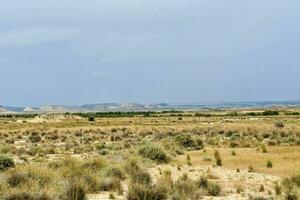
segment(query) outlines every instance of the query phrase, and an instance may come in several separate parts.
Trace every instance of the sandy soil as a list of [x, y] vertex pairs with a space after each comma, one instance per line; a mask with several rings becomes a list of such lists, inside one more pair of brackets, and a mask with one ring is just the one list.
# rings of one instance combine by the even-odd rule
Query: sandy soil
[[[274, 184], [282, 179], [277, 176], [263, 174], [257, 173], [250, 173], [247, 171], [242, 171], [238, 172], [234, 170], [226, 169], [222, 167], [198, 166], [182, 166], [180, 171], [176, 166], [165, 165], [161, 165], [156, 167], [150, 168], [149, 171], [154, 182], [158, 181], [161, 172], [166, 170], [171, 171], [171, 177], [175, 180], [184, 174], [188, 174], [189, 178], [196, 180], [202, 176], [206, 176], [211, 177], [210, 181], [214, 181], [219, 183], [222, 187], [222, 192], [220, 196], [216, 197], [207, 196], [201, 199], [214, 200], [248, 200], [250, 196], [271, 197], [275, 197], [274, 190]], [[109, 192], [104, 192], [100, 194], [87, 195], [89, 200], [104, 200], [109, 199]], [[121, 200], [125, 200], [128, 189], [127, 183], [123, 183], [124, 191], [123, 196], [118, 196], [114, 194], [115, 198]], [[263, 192], [259, 192], [259, 189], [262, 184], [266, 190]], [[237, 194], [237, 187], [243, 188], [243, 192]]]

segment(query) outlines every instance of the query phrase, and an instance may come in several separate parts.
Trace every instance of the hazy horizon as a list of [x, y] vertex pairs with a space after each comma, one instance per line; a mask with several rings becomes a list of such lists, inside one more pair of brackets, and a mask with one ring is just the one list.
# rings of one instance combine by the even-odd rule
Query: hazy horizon
[[74, 107], [81, 106], [90, 105], [111, 104], [127, 104], [136, 103], [142, 105], [149, 105], [166, 104], [170, 106], [179, 105], [183, 105], [181, 106], [188, 105], [195, 105], [193, 106], [202, 105], [207, 106], [212, 105], [225, 104], [223, 105], [236, 104], [245, 104], [256, 103], [260, 104], [267, 103], [278, 103], [284, 105], [284, 103], [289, 103], [293, 105], [296, 104], [296, 105], [300, 105], [300, 100], [284, 100], [258, 101], [252, 100], [254, 101], [216, 101], [196, 102], [147, 102], [149, 103], [141, 102], [93, 102], [81, 104], [51, 104], [31, 105], [1, 105], [0, 103], [0, 107], [22, 108], [29, 107], [35, 108], [51, 106], [65, 106], [69, 107], [76, 106]]
[[169, 103], [220, 102], [277, 101], [300, 101], [300, 53], [300, 1], [288, 0], [284, 1], [264, 0], [243, 1], [235, 0], [224, 1], [210, 0], [162, 1], [152, 0], [115, 0], [111, 1], [99, 0], [78, 1], [80, 0], [40, 1], [5, 0], [1, 2], [0, 15], [0, 105], [9, 106], [77, 105], [106, 102]]

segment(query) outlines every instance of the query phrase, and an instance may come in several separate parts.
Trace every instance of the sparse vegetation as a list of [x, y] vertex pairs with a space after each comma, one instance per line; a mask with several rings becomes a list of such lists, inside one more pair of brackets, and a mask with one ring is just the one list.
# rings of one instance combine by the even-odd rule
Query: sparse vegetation
[[[186, 199], [195, 200], [207, 196], [225, 196], [233, 194], [240, 197], [247, 197], [254, 193], [260, 192], [258, 197], [253, 196], [252, 199], [271, 198], [297, 199], [299, 195], [300, 181], [298, 169], [300, 162], [300, 125], [297, 116], [287, 111], [242, 111], [213, 110], [200, 112], [151, 112], [105, 113], [59, 114], [26, 116], [0, 117], [0, 199], [9, 200], [25, 199], [40, 200], [78, 200], [85, 199], [90, 200], [90, 195], [95, 194], [107, 199], [119, 199], [119, 197], [135, 200], [169, 199], [176, 200]], [[280, 180], [287, 175], [291, 176], [283, 181]], [[260, 180], [271, 180], [264, 183]]]

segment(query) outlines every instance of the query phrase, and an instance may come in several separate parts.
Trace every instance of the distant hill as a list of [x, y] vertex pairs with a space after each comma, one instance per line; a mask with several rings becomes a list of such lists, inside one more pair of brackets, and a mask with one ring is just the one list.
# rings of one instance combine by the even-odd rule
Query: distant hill
[[32, 113], [33, 111], [33, 113], [38, 111], [39, 109], [34, 108], [30, 107], [25, 107], [23, 110], [23, 112]]
[[0, 113], [7, 112], [7, 111], [4, 107], [0, 106]]
[[77, 106], [50, 105], [39, 107], [14, 107], [0, 106], [0, 114], [13, 113], [53, 113], [76, 112], [109, 112], [124, 111], [122, 112], [131, 111], [143, 111], [176, 110], [187, 110], [206, 109], [210, 109], [243, 108], [259, 108], [282, 107], [291, 107], [300, 106], [300, 101], [272, 101], [258, 102], [252, 101], [254, 102], [229, 102], [207, 103], [181, 104], [169, 104], [165, 103], [153, 104], [126, 103], [110, 103], [88, 104]]

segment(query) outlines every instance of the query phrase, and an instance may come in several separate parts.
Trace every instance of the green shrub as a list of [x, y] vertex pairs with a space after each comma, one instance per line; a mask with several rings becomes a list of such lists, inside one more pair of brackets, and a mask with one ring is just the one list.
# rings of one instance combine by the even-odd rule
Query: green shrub
[[186, 148], [189, 148], [195, 150], [200, 150], [204, 148], [204, 146], [203, 141], [199, 139], [197, 140], [193, 140], [191, 136], [190, 135], [186, 135], [180, 134], [175, 137], [175, 141], [182, 146]]
[[284, 128], [285, 127], [284, 123], [280, 121], [275, 121], [277, 122], [274, 122], [275, 127], [280, 128]]
[[38, 132], [32, 132], [28, 139], [33, 143], [37, 143], [41, 141], [41, 135], [40, 137]]
[[200, 177], [199, 181], [198, 179], [198, 184], [199, 188], [203, 189], [207, 189], [208, 187], [209, 182], [208, 182], [207, 178], [206, 178], [202, 176], [203, 177]]
[[250, 173], [254, 173], [254, 168], [251, 166], [248, 167], [248, 172]]
[[14, 162], [11, 158], [4, 156], [0, 155], [0, 172], [3, 171], [4, 171], [10, 168], [15, 167], [15, 163]]
[[263, 112], [262, 115], [266, 116], [275, 115], [279, 115], [279, 112], [277, 111], [271, 110], [267, 110]]
[[269, 168], [272, 168], [273, 167], [273, 163], [269, 160], [268, 160], [266, 165], [268, 169]]
[[93, 122], [95, 121], [95, 118], [94, 117], [90, 117], [89, 116], [88, 121]]
[[262, 153], [267, 153], [268, 152], [266, 146], [264, 145], [261, 146]]
[[168, 158], [166, 153], [159, 147], [147, 145], [142, 147], [141, 147], [138, 152], [142, 157], [147, 158], [160, 163], [166, 163], [168, 162]]

